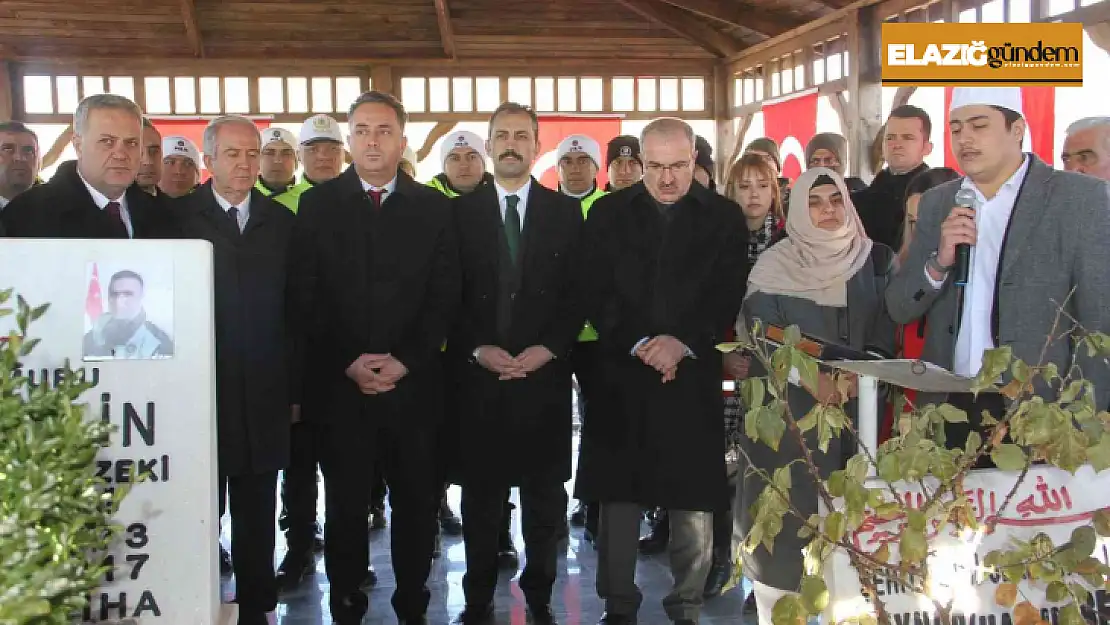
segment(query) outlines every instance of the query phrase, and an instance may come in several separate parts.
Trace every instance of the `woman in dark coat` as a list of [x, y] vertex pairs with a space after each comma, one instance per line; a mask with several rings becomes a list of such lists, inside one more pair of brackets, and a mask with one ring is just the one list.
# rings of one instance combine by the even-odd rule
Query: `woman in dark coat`
[[[830, 169], [814, 168], [800, 176], [794, 187], [787, 219], [787, 237], [761, 255], [750, 276], [748, 295], [742, 311], [749, 324], [798, 326], [802, 333], [839, 345], [887, 354], [892, 352], [896, 327], [885, 312], [883, 294], [894, 257], [891, 249], [868, 240], [842, 178]], [[773, 556], [761, 545], [745, 557], [746, 574], [755, 581], [755, 593], [761, 622], [769, 622], [775, 602], [785, 593], [797, 591], [802, 573], [804, 541], [796, 537], [802, 521], [790, 513], [775, 541]], [[742, 446], [753, 466], [769, 474], [803, 456], [797, 441], [786, 433], [777, 452], [762, 443], [743, 437]], [[838, 394], [830, 374], [822, 371], [817, 390], [791, 385], [787, 401], [795, 418], [801, 419], [817, 402], [838, 403]], [[802, 463], [792, 465], [791, 503], [806, 517], [818, 511], [817, 488]], [[815, 430], [807, 433], [808, 444], [823, 477], [842, 467], [850, 439], [833, 439], [826, 454], [818, 450]], [[746, 470], [737, 513], [741, 533], [746, 536], [752, 528], [751, 507], [766, 486], [762, 478]], [[845, 409], [855, 416], [856, 407], [853, 401]]]

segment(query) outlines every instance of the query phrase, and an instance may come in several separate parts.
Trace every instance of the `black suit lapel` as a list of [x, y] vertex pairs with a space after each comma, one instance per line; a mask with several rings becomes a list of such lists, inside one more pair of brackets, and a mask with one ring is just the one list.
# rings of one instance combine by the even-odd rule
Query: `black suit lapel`
[[261, 227], [268, 217], [273, 206], [263, 193], [253, 188], [250, 192], [250, 203], [248, 221], [243, 231], [243, 236], [246, 236]]
[[127, 238], [128, 234], [126, 228], [122, 223], [117, 226], [111, 222], [104, 210], [99, 208], [78, 172], [76, 160], [61, 164], [49, 184], [58, 184], [63, 196], [69, 200], [65, 209], [66, 214], [62, 219], [63, 227], [68, 229], [80, 223], [74, 230], [77, 235], [83, 238]]
[[548, 231], [549, 208], [547, 195], [536, 180], [532, 179], [527, 201], [525, 217], [522, 227], [521, 246], [519, 263], [521, 268], [520, 274], [522, 278], [529, 274], [527, 270], [535, 260], [537, 252], [534, 251], [542, 241], [542, 233]]
[[1047, 193], [1048, 179], [1053, 171], [1034, 155], [1029, 155], [1030, 162], [1024, 179], [1019, 186], [1019, 189], [1003, 240], [998, 277], [1005, 277], [1027, 246], [1027, 241], [1038, 225], [1048, 200]]
[[199, 205], [199, 211], [202, 217], [208, 221], [222, 235], [232, 241], [237, 241], [240, 235], [237, 227], [233, 224], [228, 212], [218, 203], [210, 181], [194, 191], [195, 200]]

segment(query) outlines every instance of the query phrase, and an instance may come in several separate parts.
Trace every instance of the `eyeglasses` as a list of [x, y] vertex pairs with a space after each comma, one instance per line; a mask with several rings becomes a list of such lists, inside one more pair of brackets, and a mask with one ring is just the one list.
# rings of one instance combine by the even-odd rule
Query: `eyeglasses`
[[660, 163], [650, 162], [646, 164], [646, 169], [651, 172], [658, 174], [668, 171], [672, 174], [685, 170], [689, 170], [692, 162], [688, 160], [666, 165]]

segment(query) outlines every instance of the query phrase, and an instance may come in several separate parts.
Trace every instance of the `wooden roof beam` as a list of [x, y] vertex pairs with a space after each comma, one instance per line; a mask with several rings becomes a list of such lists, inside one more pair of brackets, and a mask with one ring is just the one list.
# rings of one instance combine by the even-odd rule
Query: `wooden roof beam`
[[668, 29], [718, 57], [726, 58], [734, 55], [744, 48], [741, 43], [729, 36], [707, 25], [703, 21], [676, 7], [661, 0], [617, 0], [617, 2], [633, 12]]
[[186, 33], [195, 57], [201, 58], [205, 57], [203, 43], [196, 15], [195, 0], [181, 0], [181, 9]]
[[444, 52], [449, 58], [456, 59], [456, 50], [455, 39], [447, 0], [434, 0], [441, 40]]
[[664, 0], [667, 4], [683, 9], [703, 18], [711, 19], [732, 26], [740, 26], [771, 37], [777, 36], [803, 24], [804, 20], [754, 7], [721, 0]]

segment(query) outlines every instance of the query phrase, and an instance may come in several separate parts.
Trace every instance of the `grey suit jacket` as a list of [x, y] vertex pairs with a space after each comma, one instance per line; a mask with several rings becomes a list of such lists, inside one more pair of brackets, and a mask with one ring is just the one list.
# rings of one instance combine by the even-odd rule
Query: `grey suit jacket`
[[[994, 345], [1011, 345], [1013, 356], [1032, 366], [1038, 364], [1061, 304], [1088, 331], [1110, 332], [1110, 189], [1104, 181], [1084, 175], [1054, 170], [1034, 155], [1027, 155], [1032, 159], [1005, 236], [995, 292], [995, 309], [998, 319]], [[908, 323], [925, 316], [926, 332], [922, 359], [950, 369], [953, 364], [957, 322], [957, 292], [951, 273], [940, 290], [934, 290], [923, 272], [928, 256], [939, 247], [941, 225], [951, 211], [961, 180], [955, 180], [927, 191], [920, 200], [917, 226], [905, 262], [887, 288], [886, 297], [888, 312], [897, 323]], [[1110, 398], [1110, 368], [1103, 359], [1090, 359], [1084, 347], [1076, 360], [1084, 376], [1094, 384], [1098, 409], [1106, 409]], [[1055, 363], [1062, 374], [1070, 365], [1075, 343], [1067, 336], [1053, 340], [1045, 352], [1044, 364]], [[1062, 318], [1057, 334], [1071, 328], [1070, 320]], [[1055, 394], [1042, 386], [1037, 392], [1052, 400]]]

